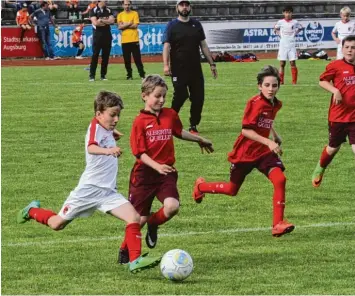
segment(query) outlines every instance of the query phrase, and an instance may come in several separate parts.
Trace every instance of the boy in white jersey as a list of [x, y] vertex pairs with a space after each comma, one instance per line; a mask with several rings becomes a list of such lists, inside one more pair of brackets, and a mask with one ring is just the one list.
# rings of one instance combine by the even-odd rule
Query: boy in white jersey
[[342, 40], [346, 37], [351, 35], [355, 35], [355, 22], [351, 21], [350, 20], [351, 10], [348, 6], [341, 8], [340, 13], [341, 21], [338, 21], [335, 25], [331, 33], [332, 35], [333, 40], [338, 44], [337, 51], [337, 59], [343, 59], [342, 44]]
[[50, 210], [40, 208], [40, 201], [33, 201], [26, 207], [18, 212], [17, 219], [17, 223], [24, 223], [32, 219], [40, 223], [48, 226], [54, 230], [62, 230], [71, 222], [76, 218], [89, 216], [96, 210], [109, 214], [126, 222], [125, 240], [128, 244], [129, 256], [129, 270], [133, 273], [156, 266], [160, 262], [160, 258], [152, 258], [141, 256], [141, 245], [140, 216], [133, 207], [121, 194], [117, 192], [116, 181], [118, 169], [118, 163], [117, 159], [121, 154], [121, 149], [116, 146], [116, 140], [121, 134], [115, 128], [119, 118], [123, 105], [122, 99], [117, 94], [105, 91], [101, 91], [97, 96], [94, 103], [95, 116], [92, 120], [88, 128], [85, 141], [86, 161], [86, 167], [81, 177], [77, 186], [69, 195], [58, 214]]
[[278, 21], [274, 28], [275, 33], [280, 36], [280, 42], [278, 54], [278, 59], [280, 62], [280, 67], [279, 71], [281, 82], [281, 84], [284, 84], [284, 71], [287, 60], [291, 61], [290, 62], [292, 78], [292, 85], [297, 83], [298, 70], [296, 66], [297, 55], [296, 46], [296, 36], [303, 28], [301, 24], [296, 20], [292, 20], [293, 8], [291, 7], [285, 7], [283, 11], [284, 19]]

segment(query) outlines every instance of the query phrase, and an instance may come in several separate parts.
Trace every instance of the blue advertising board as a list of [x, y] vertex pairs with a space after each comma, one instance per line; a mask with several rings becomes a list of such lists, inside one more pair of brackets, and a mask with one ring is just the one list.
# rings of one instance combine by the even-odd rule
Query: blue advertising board
[[[212, 22], [202, 22], [205, 32], [207, 42], [211, 51], [219, 51], [223, 50], [238, 51], [263, 50], [274, 50], [278, 49], [279, 41], [279, 36], [275, 34], [273, 27], [277, 20], [270, 20], [266, 21], [252, 21]], [[322, 19], [310, 20], [302, 19], [300, 22], [304, 28], [296, 37], [296, 47], [301, 49], [318, 48], [336, 48], [336, 44], [333, 40], [331, 34], [334, 25], [337, 20], [329, 19]], [[161, 54], [163, 49], [162, 42], [166, 24], [158, 23], [140, 24], [139, 29], [139, 38], [141, 54]], [[51, 29], [51, 37], [55, 55], [64, 57], [71, 56], [75, 56], [77, 50], [73, 45], [71, 41], [71, 36], [75, 26], [62, 26], [59, 35], [54, 34], [53, 26]], [[121, 40], [121, 34], [116, 25], [112, 25], [111, 30], [113, 38], [112, 43], [111, 55], [122, 55]], [[84, 29], [83, 41], [86, 47], [83, 56], [92, 56], [92, 50], [93, 34], [91, 25], [87, 25]]]
[[[163, 47], [162, 40], [163, 42], [163, 36], [166, 24], [141, 24], [138, 29], [139, 33], [139, 38], [141, 53], [144, 54], [157, 54], [162, 53]], [[73, 45], [71, 41], [72, 33], [76, 26], [71, 26], [62, 26], [58, 35], [54, 34], [54, 30], [51, 26], [51, 39], [55, 55], [64, 57], [69, 56], [76, 56], [77, 49]], [[83, 42], [86, 48], [83, 53], [83, 56], [91, 56], [92, 54], [93, 31], [91, 25], [84, 26]], [[113, 39], [112, 44], [111, 55], [122, 55], [121, 40], [121, 34], [117, 27], [112, 24], [111, 29]]]

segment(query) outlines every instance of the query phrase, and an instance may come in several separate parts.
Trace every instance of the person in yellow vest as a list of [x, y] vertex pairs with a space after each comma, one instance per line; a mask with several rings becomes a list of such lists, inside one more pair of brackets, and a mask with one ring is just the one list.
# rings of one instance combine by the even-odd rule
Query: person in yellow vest
[[125, 66], [127, 73], [127, 80], [133, 80], [132, 74], [131, 59], [131, 55], [133, 55], [133, 58], [138, 70], [139, 74], [142, 79], [145, 78], [145, 73], [143, 65], [141, 58], [139, 38], [138, 31], [139, 20], [139, 16], [137, 12], [132, 10], [131, 9], [132, 2], [129, 0], [122, 0], [122, 6], [124, 11], [118, 14], [117, 19], [118, 28], [122, 31], [121, 36], [122, 49]]

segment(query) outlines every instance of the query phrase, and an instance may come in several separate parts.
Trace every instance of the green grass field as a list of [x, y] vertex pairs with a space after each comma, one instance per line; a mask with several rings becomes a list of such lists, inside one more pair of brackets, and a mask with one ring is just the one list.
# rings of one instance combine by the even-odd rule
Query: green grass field
[[[184, 282], [176, 284], [163, 279], [158, 268], [134, 276], [116, 262], [118, 249], [124, 232], [124, 223], [99, 212], [87, 219], [77, 219], [62, 232], [55, 232], [44, 226], [31, 221], [23, 225], [16, 224], [16, 212], [34, 199], [40, 199], [42, 206], [58, 211], [68, 194], [76, 185], [85, 165], [84, 152], [84, 139], [87, 127], [93, 115], [93, 100], [98, 91], [104, 89], [118, 92], [124, 100], [125, 107], [118, 127], [125, 135], [119, 144], [125, 150], [120, 160], [118, 182], [119, 191], [127, 195], [129, 174], [134, 161], [129, 149], [129, 134], [133, 118], [143, 106], [140, 96], [140, 80], [126, 81], [123, 65], [109, 65], [109, 81], [88, 83], [88, 72], [82, 66], [2, 68], [2, 275], [2, 294], [186, 294], [355, 294], [355, 224], [354, 220], [355, 190], [354, 157], [348, 144], [345, 144], [328, 169], [321, 187], [314, 190], [311, 184], [311, 174], [327, 141], [327, 114], [330, 96], [318, 86], [318, 78], [327, 61], [299, 61], [299, 85], [290, 85], [290, 70], [287, 66], [286, 85], [282, 86], [278, 95], [284, 105], [277, 118], [275, 127], [282, 136], [287, 179], [286, 217], [297, 226], [293, 233], [280, 238], [272, 238], [270, 228], [272, 221], [272, 184], [256, 170], [248, 176], [237, 197], [210, 195], [200, 204], [195, 204], [191, 196], [194, 180], [202, 174], [208, 181], [229, 179], [229, 166], [226, 157], [241, 129], [241, 121], [246, 101], [257, 92], [255, 74], [267, 63], [278, 65], [276, 60], [264, 60], [257, 63], [232, 63], [218, 64], [219, 79], [213, 80], [206, 66], [206, 98], [202, 122], [199, 128], [202, 135], [212, 140], [216, 151], [210, 155], [202, 155], [197, 144], [175, 140], [181, 200], [181, 212], [161, 228], [158, 245], [150, 254], [159, 255], [171, 249], [180, 248], [189, 252], [194, 260], [194, 273]], [[145, 64], [148, 73], [162, 73], [162, 64]], [[188, 127], [189, 101], [180, 113], [184, 125]], [[170, 80], [166, 106], [171, 105], [172, 89]]]

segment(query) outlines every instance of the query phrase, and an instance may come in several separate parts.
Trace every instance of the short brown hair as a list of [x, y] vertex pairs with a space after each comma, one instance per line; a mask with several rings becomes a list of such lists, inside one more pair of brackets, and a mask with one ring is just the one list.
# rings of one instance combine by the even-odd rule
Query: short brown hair
[[266, 65], [268, 66], [263, 67], [259, 73], [257, 75], [257, 81], [258, 85], [261, 85], [263, 82], [265, 77], [269, 76], [273, 76], [273, 77], [277, 78], [278, 84], [279, 86], [280, 84], [280, 77], [278, 69], [275, 67], [270, 65]]
[[116, 93], [107, 91], [100, 91], [97, 95], [94, 102], [94, 110], [95, 112], [99, 111], [102, 112], [108, 108], [113, 107], [119, 106], [121, 110], [124, 108], [123, 102], [121, 97]]
[[342, 40], [342, 46], [344, 46], [345, 42], [348, 42], [355, 41], [355, 35], [350, 35], [346, 37]]
[[146, 94], [147, 95], [148, 95], [153, 92], [156, 87], [158, 86], [165, 87], [168, 91], [168, 87], [165, 81], [160, 75], [156, 74], [150, 74], [143, 80], [141, 88], [141, 92]]

